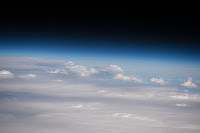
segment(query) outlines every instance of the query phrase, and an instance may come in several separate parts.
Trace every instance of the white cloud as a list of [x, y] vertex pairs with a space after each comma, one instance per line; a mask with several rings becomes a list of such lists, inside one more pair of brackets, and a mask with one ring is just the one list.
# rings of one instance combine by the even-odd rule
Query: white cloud
[[88, 77], [92, 74], [99, 73], [97, 72], [99, 71], [94, 68], [87, 69], [85, 66], [79, 65], [75, 65], [75, 63], [70, 61], [66, 62], [65, 63], [65, 67], [62, 69], [57, 69], [54, 71], [50, 71], [50, 73], [61, 73], [68, 74], [70, 72], [75, 73], [82, 77]]
[[168, 82], [166, 82], [161, 78], [159, 79], [153, 78], [152, 77], [151, 82], [159, 83], [158, 84], [164, 85]]
[[169, 97], [173, 99], [182, 100], [189, 100], [194, 98], [186, 94], [184, 95], [170, 95]]
[[182, 86], [190, 88], [197, 88], [198, 86], [194, 83], [192, 82], [192, 78], [190, 77], [187, 79], [188, 80], [184, 82], [180, 85]]
[[1, 72], [0, 70], [0, 79], [2, 79], [13, 78], [13, 74], [10, 72], [6, 70], [2, 70]]
[[132, 75], [125, 75], [121, 67], [116, 65], [110, 65], [106, 67], [103, 67], [99, 68], [99, 71], [105, 73], [103, 72], [109, 73], [114, 75], [114, 79], [120, 80], [131, 81], [139, 82], [143, 82], [143, 80], [135, 77]]
[[90, 68], [90, 73], [98, 73], [98, 70], [94, 69], [95, 68]]
[[120, 74], [115, 75], [114, 79], [118, 79], [128, 81], [134, 81], [139, 82], [143, 82], [143, 80], [135, 77], [132, 75], [125, 75], [122, 73], [118, 73]]
[[26, 79], [32, 79], [36, 78], [36, 75], [34, 74], [29, 74], [25, 75], [20, 75], [19, 78]]
[[57, 69], [54, 71], [50, 71], [50, 73], [55, 73], [53, 74], [59, 73], [68, 74], [67, 70], [66, 72], [65, 69]]
[[175, 100], [182, 100], [195, 101], [200, 102], [200, 95], [199, 94], [185, 93], [175, 93], [170, 95], [169, 94], [169, 98], [171, 98]]
[[94, 108], [93, 108], [89, 105], [85, 104], [87, 105], [81, 104], [77, 104], [79, 105], [73, 105], [70, 107], [77, 109], [91, 110], [96, 109]]
[[54, 71], [50, 71], [50, 73], [59, 73], [60, 71], [61, 70], [57, 69]]
[[93, 67], [89, 69], [85, 66], [81, 65], [77, 65], [73, 62], [72, 61], [68, 61], [66, 62], [65, 63], [65, 67], [62, 69], [56, 69], [55, 71], [51, 71], [49, 72], [54, 74], [61, 73], [67, 74], [71, 73], [74, 73], [82, 77], [89, 77], [94, 74], [105, 74], [103, 75], [112, 74], [110, 75], [114, 77], [114, 79], [130, 81], [141, 82], [143, 82], [143, 80], [135, 77], [132, 75], [125, 75], [123, 72], [122, 68], [119, 66], [115, 65], [111, 65], [102, 67], [98, 67], [94, 68]]
[[114, 65], [110, 65], [108, 66], [99, 68], [100, 71], [102, 72], [115, 73], [123, 73], [123, 71], [120, 66]]
[[110, 116], [115, 117], [117, 117], [126, 118], [139, 120], [144, 121], [156, 121], [154, 119], [146, 117], [147, 116], [143, 116], [139, 114], [135, 114], [125, 113], [114, 113]]
[[65, 63], [65, 69], [68, 71], [73, 72], [78, 74], [82, 77], [89, 77], [90, 73], [89, 69], [88, 71], [87, 68], [85, 66], [79, 65], [75, 65], [73, 62], [69, 61]]
[[80, 105], [73, 105], [70, 107], [74, 108], [78, 108], [77, 109], [83, 108], [83, 105], [79, 104]]
[[184, 104], [178, 104], [177, 102], [176, 106], [182, 107], [186, 107], [188, 105]]

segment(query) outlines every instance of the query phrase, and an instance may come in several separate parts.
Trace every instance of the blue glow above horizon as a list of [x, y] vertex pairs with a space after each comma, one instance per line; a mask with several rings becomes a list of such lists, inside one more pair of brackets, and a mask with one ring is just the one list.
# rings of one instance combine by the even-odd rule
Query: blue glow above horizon
[[10, 40], [1, 40], [0, 43], [1, 45], [0, 54], [3, 55], [30, 56], [44, 57], [48, 57], [52, 58], [61, 59], [68, 57], [77, 57], [81, 58], [84, 57], [92, 59], [93, 58], [113, 60], [124, 59], [122, 60], [147, 61], [172, 62], [182, 63], [189, 62], [195, 64], [199, 64], [199, 56], [198, 49], [193, 48], [189, 49], [185, 48], [180, 49], [176, 44], [174, 48], [167, 48], [167, 44], [163, 43], [164, 47], [157, 44], [159, 43], [151, 44], [147, 44], [139, 42], [118, 42], [112, 41], [114, 42], [99, 41], [101, 42], [95, 41], [78, 41], [68, 40], [70, 41], [62, 40], [56, 40], [50, 41], [52, 40], [36, 39], [26, 39], [22, 40], [18, 39], [12, 39]]

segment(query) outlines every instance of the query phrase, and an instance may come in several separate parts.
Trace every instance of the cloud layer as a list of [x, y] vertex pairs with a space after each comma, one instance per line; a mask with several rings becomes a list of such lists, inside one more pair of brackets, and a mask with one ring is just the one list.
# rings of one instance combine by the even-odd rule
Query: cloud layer
[[[0, 128], [2, 132], [9, 133], [20, 132], [24, 133], [28, 131], [33, 132], [41, 132], [46, 131], [52, 133], [61, 132], [59, 133], [69, 132], [76, 133], [80, 132], [87, 133], [93, 132], [102, 133], [109, 133], [111, 130], [119, 133], [132, 133], [132, 130], [143, 133], [144, 131], [153, 132], [158, 129], [165, 133], [169, 132], [179, 133], [196, 132], [200, 131], [198, 124], [200, 123], [199, 111], [200, 99], [200, 95], [188, 92], [177, 90], [177, 88], [166, 87], [132, 86], [103, 86], [99, 84], [71, 82], [65, 81], [41, 80], [37, 80], [37, 77], [36, 80], [25, 82], [23, 80], [16, 82], [2, 83], [0, 89], [0, 95], [7, 98], [0, 98], [0, 106], [1, 104], [0, 113]], [[89, 126], [91, 130], [87, 130]]]
[[[29, 57], [28, 59], [20, 57], [18, 63], [16, 59], [16, 68], [9, 66], [10, 62], [3, 64], [10, 67], [3, 69], [0, 65], [2, 77], [8, 77], [14, 79], [1, 78], [0, 83], [0, 131], [4, 133], [14, 133], [18, 132], [23, 133], [41, 133], [45, 132], [52, 133], [64, 133], [68, 132], [73, 133], [108, 133], [112, 132], [119, 133], [130, 133], [134, 132], [141, 133], [147, 132], [152, 133], [156, 132], [160, 133], [195, 133], [200, 132], [200, 118], [199, 114], [200, 106], [200, 96], [199, 92], [193, 92], [188, 89], [187, 91], [180, 89], [180, 81], [175, 85], [169, 85], [162, 78], [158, 79], [154, 78], [150, 79], [155, 75], [145, 75], [147, 80], [140, 79], [129, 73], [117, 65], [96, 66], [89, 68], [85, 66], [76, 64], [70, 61], [47, 61], [43, 59], [33, 58], [32, 64]], [[191, 79], [188, 79], [183, 85], [195, 86]], [[161, 84], [163, 86], [155, 86], [153, 83]], [[25, 69], [23, 65], [30, 67]], [[164, 77], [169, 82], [171, 80]], [[134, 83], [139, 81], [140, 84]]]

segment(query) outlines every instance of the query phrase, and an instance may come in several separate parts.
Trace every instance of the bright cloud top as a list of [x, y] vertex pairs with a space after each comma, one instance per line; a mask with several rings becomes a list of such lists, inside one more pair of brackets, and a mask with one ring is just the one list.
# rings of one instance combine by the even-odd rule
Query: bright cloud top
[[13, 78], [13, 74], [10, 72], [6, 70], [2, 70], [1, 72], [0, 70], [0, 79], [4, 79]]
[[36, 75], [34, 74], [29, 74], [25, 75], [20, 75], [19, 78], [26, 79], [32, 79], [36, 78]]
[[136, 76], [130, 75], [125, 75], [121, 67], [116, 65], [103, 66], [104, 67], [87, 68], [86, 66], [80, 65], [76, 65], [74, 62], [68, 61], [64, 63], [64, 68], [58, 69], [57, 69], [54, 71], [50, 71], [50, 73], [56, 74], [58, 73], [67, 74], [71, 73], [76, 74], [82, 77], [90, 77], [91, 75], [98, 74], [109, 75], [113, 76], [113, 79], [129, 81], [142, 82], [143, 82], [143, 80], [135, 77]]
[[85, 66], [79, 65], [74, 65], [76, 64], [70, 61], [69, 61], [65, 63], [65, 70], [68, 71], [75, 73], [81, 76], [82, 77], [88, 77], [92, 74], [94, 73], [98, 73], [98, 71], [93, 68], [89, 69], [88, 70]]
[[67, 70], [66, 72], [65, 69], [57, 69], [54, 71], [50, 71], [50, 73], [55, 73], [53, 74], [59, 73], [68, 74]]
[[116, 65], [110, 65], [108, 66], [99, 68], [99, 69], [101, 72], [114, 73], [123, 73], [123, 71], [121, 67]]
[[114, 78], [114, 79], [118, 79], [128, 81], [142, 82], [143, 82], [143, 80], [135, 77], [132, 75], [126, 75], [122, 73], [117, 74]]
[[82, 77], [88, 77], [92, 74], [98, 73], [98, 71], [94, 68], [87, 69], [87, 67], [85, 66], [80, 65], [76, 65], [74, 62], [68, 61], [69, 62], [65, 62], [65, 67], [61, 69], [57, 69], [54, 71], [50, 71], [50, 73], [58, 73], [69, 74], [69, 72], [74, 73]]
[[158, 84], [164, 85], [168, 82], [166, 82], [161, 78], [159, 79], [153, 78], [152, 77], [151, 82], [159, 83]]
[[192, 78], [190, 76], [186, 81], [181, 84], [181, 86], [187, 87], [190, 88], [197, 88], [198, 86], [194, 83], [192, 82]]

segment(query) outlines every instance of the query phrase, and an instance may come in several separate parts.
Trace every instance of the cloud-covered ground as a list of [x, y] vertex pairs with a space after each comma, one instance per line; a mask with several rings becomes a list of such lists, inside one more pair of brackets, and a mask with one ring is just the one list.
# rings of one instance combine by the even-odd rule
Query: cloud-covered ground
[[23, 133], [42, 133], [46, 132], [51, 133], [94, 133], [108, 133], [112, 132], [117, 133], [147, 133], [196, 133], [200, 132], [200, 96], [199, 91], [191, 91], [190, 88], [199, 90], [199, 85], [197, 79], [193, 81], [191, 76], [187, 79], [177, 80], [175, 85], [166, 77], [152, 77], [148, 79], [144, 77], [128, 73], [119, 66], [112, 63], [106, 66], [97, 66], [89, 67], [69, 61], [64, 61], [50, 60], [33, 57], [5, 57], [0, 57], [1, 64], [0, 65], [0, 132], [5, 133], [14, 133], [18, 132]]

